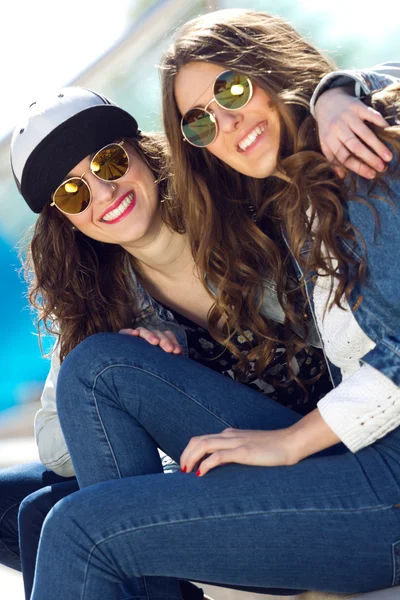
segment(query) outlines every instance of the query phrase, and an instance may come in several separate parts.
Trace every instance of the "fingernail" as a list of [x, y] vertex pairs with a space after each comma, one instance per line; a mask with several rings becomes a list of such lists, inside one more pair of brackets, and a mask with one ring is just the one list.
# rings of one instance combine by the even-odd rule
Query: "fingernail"
[[196, 476], [198, 476], [198, 478], [201, 474], [200, 470], [199, 468], [196, 472]]
[[385, 152], [383, 156], [384, 156], [384, 159], [388, 161], [392, 160], [392, 154], [389, 152]]
[[185, 472], [187, 472], [187, 468], [185, 465], [181, 470], [180, 468], [181, 472], [187, 473]]

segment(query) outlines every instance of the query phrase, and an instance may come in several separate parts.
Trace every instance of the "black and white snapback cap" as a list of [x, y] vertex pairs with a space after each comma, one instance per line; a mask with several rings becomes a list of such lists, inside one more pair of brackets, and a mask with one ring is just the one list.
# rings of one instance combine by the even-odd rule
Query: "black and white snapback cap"
[[77, 87], [65, 87], [45, 98], [32, 103], [21, 122], [16, 127], [12, 136], [10, 152], [11, 167], [18, 189], [33, 212], [40, 213], [44, 206], [50, 201], [51, 195], [69, 172], [84, 158], [119, 138], [136, 136], [138, 132], [137, 122], [131, 115], [100, 94], [85, 88]]

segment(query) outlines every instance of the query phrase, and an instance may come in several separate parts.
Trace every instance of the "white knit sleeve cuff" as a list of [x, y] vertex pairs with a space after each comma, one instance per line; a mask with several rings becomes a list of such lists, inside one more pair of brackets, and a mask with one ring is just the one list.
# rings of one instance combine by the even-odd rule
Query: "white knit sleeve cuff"
[[364, 364], [359, 370], [320, 400], [317, 406], [322, 417], [328, 425], [352, 452], [356, 452], [362, 448], [371, 444], [400, 425], [400, 389], [391, 380], [368, 364]]

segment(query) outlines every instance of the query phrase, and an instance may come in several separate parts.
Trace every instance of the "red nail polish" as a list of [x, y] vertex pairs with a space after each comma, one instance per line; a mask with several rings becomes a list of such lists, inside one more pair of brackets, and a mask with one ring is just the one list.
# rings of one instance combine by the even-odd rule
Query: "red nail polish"
[[186, 473], [187, 471], [187, 467], [185, 466], [181, 469], [181, 473], [182, 472]]
[[196, 476], [200, 476], [201, 474], [200, 469], [198, 469], [196, 473]]

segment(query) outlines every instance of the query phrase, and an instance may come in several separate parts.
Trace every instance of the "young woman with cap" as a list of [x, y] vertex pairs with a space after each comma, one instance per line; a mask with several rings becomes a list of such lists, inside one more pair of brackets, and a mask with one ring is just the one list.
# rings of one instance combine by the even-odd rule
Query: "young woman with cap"
[[[176, 578], [184, 578], [272, 592], [317, 589], [346, 592], [360, 592], [399, 584], [400, 513], [398, 329], [400, 320], [397, 289], [398, 266], [390, 264], [390, 253], [398, 251], [398, 140], [395, 128], [380, 135], [392, 144], [394, 157], [384, 176], [376, 180], [372, 197], [368, 180], [360, 178], [352, 195], [349, 179], [343, 183], [320, 153], [308, 116], [307, 92], [328, 66], [319, 53], [279, 20], [271, 22], [267, 15], [240, 13], [240, 17], [209, 16], [188, 25], [165, 62], [166, 120], [185, 217], [196, 261], [216, 292], [210, 322], [227, 346], [238, 332], [244, 343], [254, 341], [242, 358], [242, 367], [267, 364], [280, 327], [268, 320], [257, 320], [258, 309], [284, 311], [284, 323], [302, 329], [288, 251], [294, 254], [295, 267], [303, 267], [315, 301], [311, 308], [330, 357], [346, 376], [307, 416], [298, 413], [198, 364], [150, 347], [142, 340], [106, 333], [88, 338], [68, 354], [61, 368], [57, 390], [59, 416], [82, 490], [57, 504], [44, 524], [32, 600], [54, 597], [116, 598], [120, 583], [130, 577], [137, 577], [137, 596], [142, 595], [141, 578], [154, 578], [144, 597], [181, 598]], [[167, 478], [148, 465], [145, 476], [136, 456], [154, 456], [156, 443], [181, 464], [182, 473]], [[246, 189], [254, 205], [257, 223], [242, 209]], [[380, 246], [374, 240], [374, 211], [379, 217]], [[178, 51], [181, 39], [190, 41], [181, 63]], [[172, 294], [166, 301], [153, 283], [151, 295], [171, 305]], [[293, 337], [287, 327], [287, 351], [294, 356]], [[268, 56], [278, 61], [282, 52], [285, 60], [268, 69]], [[270, 87], [264, 82], [261, 71], [271, 77]], [[235, 148], [229, 146], [228, 134], [235, 138]], [[182, 133], [190, 144], [177, 143]], [[397, 103], [398, 91], [387, 92]], [[75, 175], [89, 168], [82, 163]], [[208, 178], [218, 186], [206, 188]], [[161, 409], [165, 415], [162, 423], [157, 417]], [[302, 86], [294, 84], [306, 73]], [[311, 281], [310, 267], [318, 274]], [[235, 168], [245, 175], [235, 177]]]
[[[118, 331], [142, 315], [146, 327], [128, 331], [169, 352], [180, 353], [185, 346], [185, 334], [180, 346], [170, 332], [174, 331], [178, 340], [185, 331], [191, 342], [196, 338], [203, 341], [189, 349], [192, 358], [213, 367], [215, 363], [208, 361], [219, 353], [219, 348], [202, 327], [198, 327], [194, 335], [188, 319], [177, 311], [167, 311], [154, 297], [162, 298], [166, 305], [177, 307], [173, 300], [173, 291], [166, 284], [168, 277], [166, 265], [172, 262], [179, 273], [178, 279], [171, 274], [175, 286], [186, 274], [165, 250], [166, 238], [169, 253], [175, 239], [184, 240], [161, 223], [158, 210], [167, 224], [172, 210], [175, 225], [178, 208], [155, 202], [154, 174], [160, 183], [161, 199], [165, 192], [165, 182], [162, 177], [164, 148], [160, 139], [137, 134], [134, 120], [103, 97], [87, 90], [65, 89], [44, 108], [39, 102], [32, 105], [27, 121], [15, 130], [12, 148], [12, 165], [18, 187], [32, 209], [40, 214], [32, 242], [31, 258], [27, 261], [37, 275], [31, 289], [31, 300], [40, 310], [41, 322], [51, 328], [56, 324], [60, 338], [42, 400], [43, 406], [36, 419], [36, 432], [42, 460], [51, 469], [62, 475], [74, 475], [71, 461], [60, 429], [55, 406], [55, 388], [59, 367], [59, 353], [63, 357], [82, 339], [98, 331]], [[42, 521], [53, 503], [77, 488], [75, 480], [67, 481], [36, 466], [28, 474], [21, 468], [16, 478], [13, 469], [7, 473], [10, 490], [17, 479], [24, 480], [25, 489], [39, 490], [23, 502], [20, 513], [21, 541], [34, 520], [36, 525], [35, 538], [37, 542]], [[299, 385], [282, 377], [277, 389], [253, 375], [247, 381], [282, 402], [290, 393], [297, 412], [304, 413], [311, 409]], [[114, 201], [112, 197], [129, 173], [148, 202], [139, 212], [141, 196], [128, 190]], [[311, 359], [309, 354], [297, 356], [303, 380], [321, 367], [321, 361]], [[152, 264], [146, 237], [150, 231], [159, 245], [156, 250], [163, 259], [161, 271]], [[131, 158], [130, 143], [153, 170], [140, 169], [126, 170]], [[309, 384], [309, 395], [316, 399], [329, 388], [322, 378], [316, 383]], [[159, 459], [150, 445], [151, 460], [140, 468], [147, 472], [160, 469]], [[95, 205], [92, 185], [96, 191], [96, 204], [108, 206], [95, 220], [89, 209]], [[272, 366], [276, 373], [283, 370], [285, 361], [278, 349]], [[234, 355], [227, 366], [220, 360], [215, 370], [229, 372], [235, 361]], [[127, 229], [125, 220], [132, 211], [136, 216]], [[184, 595], [196, 593], [183, 581]], [[33, 572], [31, 568], [26, 587], [28, 598]], [[100, 149], [90, 160], [77, 160]], [[200, 295], [196, 283], [187, 291]], [[206, 310], [201, 310], [201, 323], [206, 324]], [[188, 249], [179, 245], [179, 259]], [[64, 483], [41, 490], [43, 484]], [[53, 248], [53, 255], [44, 254], [43, 248]], [[15, 565], [19, 559], [16, 550], [13, 557]], [[210, 303], [209, 295], [204, 296], [204, 304]], [[110, 227], [125, 222], [124, 228]], [[238, 345], [249, 342], [238, 338]], [[159, 329], [150, 334], [148, 327]], [[186, 270], [189, 282], [192, 273]], [[134, 306], [139, 308], [135, 318]], [[152, 298], [147, 290], [154, 291]], [[187, 441], [191, 434], [188, 428]]]
[[[12, 142], [12, 169], [18, 188], [32, 210], [39, 213], [25, 264], [30, 282], [30, 301], [39, 310], [39, 324], [56, 335], [58, 340], [52, 359], [51, 369], [42, 395], [42, 407], [35, 418], [35, 431], [42, 465], [31, 464], [4, 470], [1, 475], [2, 503], [2, 562], [16, 569], [22, 564], [26, 597], [31, 597], [36, 553], [42, 524], [49, 510], [57, 501], [78, 489], [73, 468], [57, 416], [55, 391], [61, 359], [83, 339], [99, 331], [120, 331], [144, 337], [151, 344], [158, 344], [166, 352], [183, 352], [173, 332], [179, 337], [180, 330], [170, 313], [148, 295], [136, 277], [160, 268], [167, 277], [168, 265], [185, 259], [185, 238], [166, 227], [167, 215], [163, 202], [167, 187], [163, 178], [165, 150], [161, 136], [141, 134], [133, 117], [99, 94], [82, 88], [65, 88], [52, 97], [32, 103], [24, 120], [16, 129]], [[203, 598], [203, 593], [186, 582], [181, 582], [183, 597]], [[157, 470], [173, 470], [172, 461], [163, 455], [153, 462]], [[86, 172], [66, 175], [90, 155]], [[122, 587], [125, 596], [131, 591], [128, 584]], [[19, 507], [19, 525], [16, 518]]]

